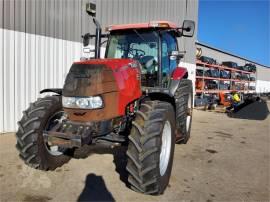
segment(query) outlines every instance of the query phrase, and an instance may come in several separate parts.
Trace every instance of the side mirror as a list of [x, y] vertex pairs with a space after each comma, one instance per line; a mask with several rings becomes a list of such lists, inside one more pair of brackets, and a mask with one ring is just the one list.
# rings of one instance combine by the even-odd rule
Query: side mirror
[[91, 38], [90, 33], [86, 33], [85, 35], [82, 35], [83, 41], [83, 46], [85, 47], [89, 45], [90, 39]]
[[184, 56], [184, 54], [178, 51], [171, 51], [169, 54], [169, 59], [172, 60], [179, 60], [183, 58]]
[[195, 22], [190, 20], [184, 20], [182, 28], [182, 36], [189, 37], [193, 37], [195, 28]]
[[86, 53], [91, 53], [91, 49], [89, 48], [83, 48], [83, 52]]
[[85, 56], [88, 56], [83, 58], [89, 59], [88, 58], [92, 59], [90, 58], [94, 58], [95, 54], [94, 55], [95, 51], [96, 50], [89, 48], [83, 48], [83, 52]]
[[86, 3], [86, 11], [90, 16], [95, 17], [96, 17], [96, 4], [92, 3]]

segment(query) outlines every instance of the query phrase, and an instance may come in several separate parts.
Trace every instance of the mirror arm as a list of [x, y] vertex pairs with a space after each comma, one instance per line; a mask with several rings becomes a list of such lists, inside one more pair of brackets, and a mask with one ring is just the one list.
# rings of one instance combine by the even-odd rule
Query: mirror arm
[[108, 38], [110, 34], [101, 34], [101, 37], [104, 38]]
[[186, 31], [190, 31], [192, 29], [190, 27], [184, 28], [185, 27], [180, 27], [175, 29], [178, 29], [176, 30]]
[[94, 36], [89, 33], [84, 34], [86, 35], [81, 35], [81, 39], [82, 37], [83, 39], [89, 37], [90, 38], [94, 38], [92, 37]]
[[[96, 37], [96, 35], [88, 33], [86, 33], [87, 37], [89, 37], [91, 39]], [[109, 34], [101, 34], [101, 38], [108, 38], [109, 36]], [[86, 36], [84, 35], [80, 36], [83, 38]]]
[[107, 42], [108, 40], [107, 39], [105, 41], [101, 42], [100, 46], [101, 44], [101, 46]]
[[177, 37], [181, 37], [182, 35], [182, 29], [183, 28], [179, 27], [174, 29], [175, 31], [178, 35]]

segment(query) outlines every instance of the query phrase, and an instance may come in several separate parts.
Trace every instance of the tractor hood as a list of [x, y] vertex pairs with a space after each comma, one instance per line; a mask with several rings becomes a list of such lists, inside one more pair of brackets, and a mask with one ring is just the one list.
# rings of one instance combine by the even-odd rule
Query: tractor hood
[[[62, 96], [67, 97], [78, 97], [99, 96], [102, 98], [104, 105], [102, 109], [89, 110], [81, 109], [65, 109], [68, 113], [70, 118], [77, 121], [85, 121], [97, 116], [103, 119], [107, 119], [123, 115], [125, 114], [126, 106], [141, 96], [140, 66], [140, 65], [137, 61], [130, 59], [94, 59], [96, 60], [91, 60], [79, 62], [75, 62], [71, 67], [64, 84]], [[72, 116], [80, 110], [88, 113], [83, 117], [78, 117]], [[96, 115], [92, 116], [94, 112]]]
[[[130, 59], [94, 59], [96, 60], [91, 60], [79, 62], [75, 62], [71, 67], [69, 72], [66, 78], [63, 90], [63, 96], [89, 96], [98, 95], [104, 93], [116, 91], [125, 88], [125, 80], [126, 82], [131, 75], [127, 73], [132, 69], [140, 70], [139, 63], [134, 60]], [[139, 74], [139, 72], [136, 73]]]

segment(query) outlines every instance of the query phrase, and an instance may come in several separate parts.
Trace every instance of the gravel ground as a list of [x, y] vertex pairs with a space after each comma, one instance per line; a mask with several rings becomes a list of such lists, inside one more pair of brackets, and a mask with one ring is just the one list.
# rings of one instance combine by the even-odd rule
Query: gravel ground
[[[176, 145], [173, 169], [169, 186], [162, 196], [148, 196], [137, 193], [127, 188], [125, 184], [126, 176], [124, 167], [125, 159], [122, 148], [112, 150], [104, 149], [96, 149], [98, 154], [91, 153], [86, 159], [73, 159], [63, 166], [53, 171], [45, 172], [32, 169], [24, 165], [22, 161], [18, 158], [18, 154], [15, 148], [15, 139], [14, 134], [5, 134], [0, 136], [0, 201], [37, 201], [41, 202], [50, 201], [153, 201], [178, 201], [182, 200], [193, 201], [270, 201], [270, 117], [258, 117], [256, 113], [258, 105], [262, 108], [257, 102], [249, 115], [255, 114], [254, 118], [234, 115], [230, 117], [223, 113], [199, 111], [195, 109], [192, 130], [192, 136], [187, 145]], [[264, 109], [268, 110], [265, 102]]]

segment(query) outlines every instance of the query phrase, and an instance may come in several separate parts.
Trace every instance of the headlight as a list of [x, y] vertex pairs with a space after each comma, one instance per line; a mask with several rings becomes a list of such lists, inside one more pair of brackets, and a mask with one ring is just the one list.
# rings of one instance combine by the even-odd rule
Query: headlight
[[63, 107], [68, 108], [73, 108], [90, 109], [95, 109], [102, 108], [103, 106], [103, 102], [101, 97], [100, 96], [86, 97], [66, 97], [62, 96], [62, 103]]

